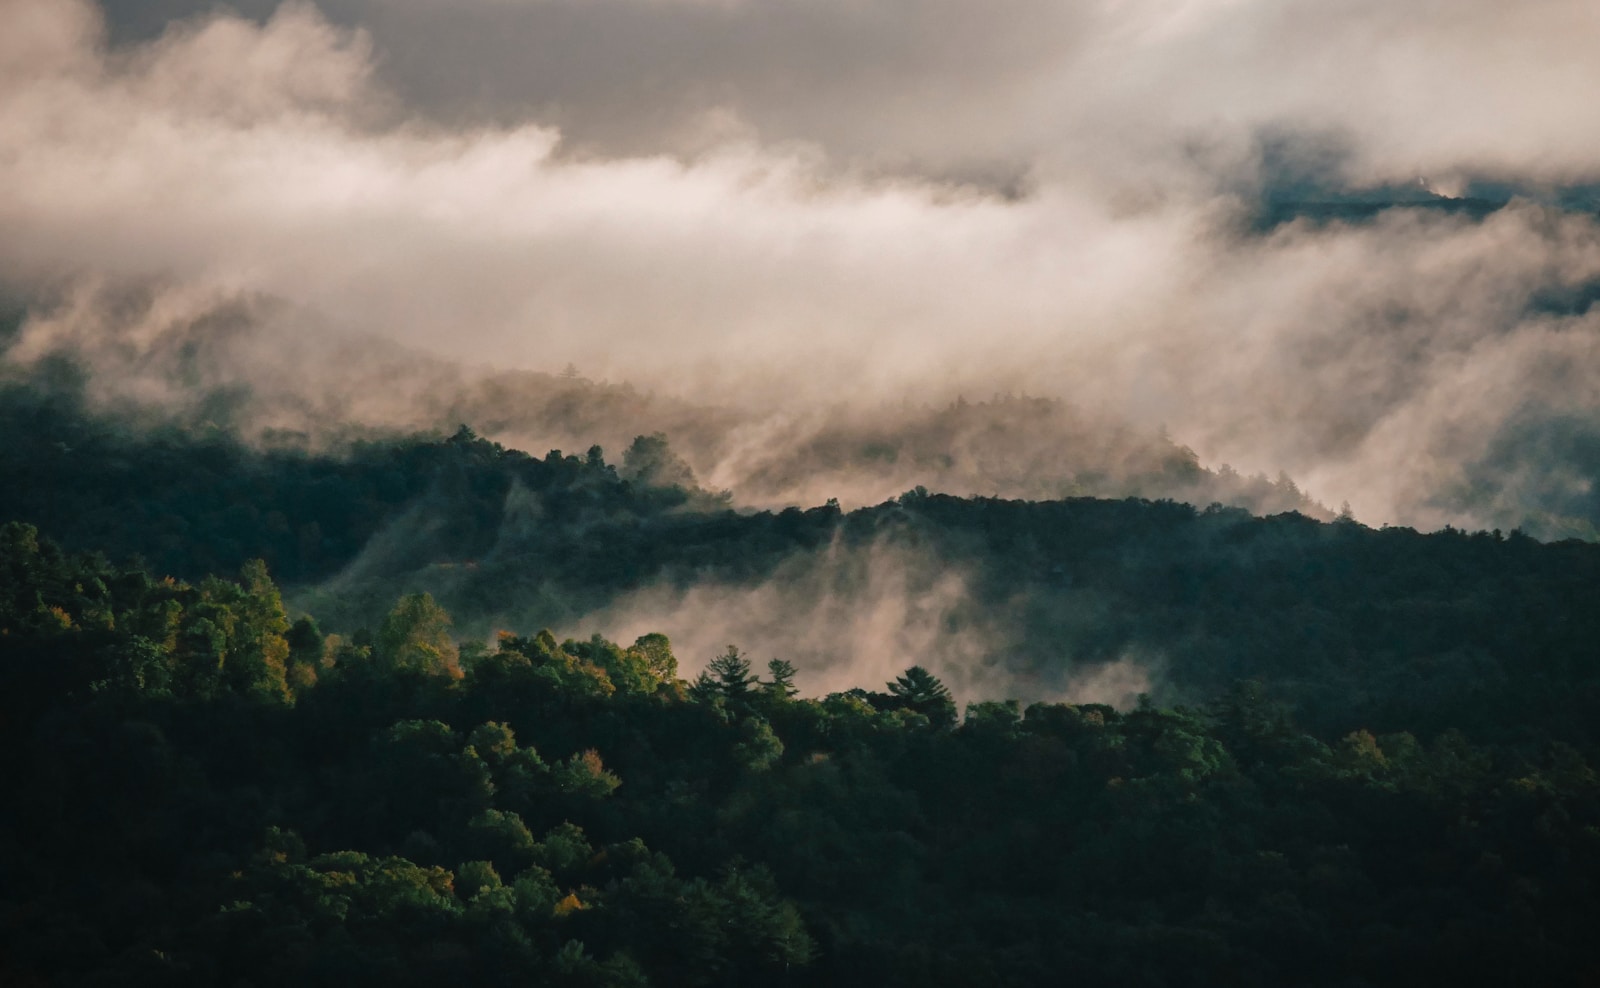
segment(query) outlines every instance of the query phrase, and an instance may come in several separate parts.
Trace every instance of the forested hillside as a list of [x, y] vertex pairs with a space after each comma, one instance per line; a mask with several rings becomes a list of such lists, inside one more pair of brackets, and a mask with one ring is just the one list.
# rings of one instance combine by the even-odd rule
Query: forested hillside
[[6, 407], [12, 441], [0, 453], [0, 516], [30, 523], [76, 550], [97, 550], [191, 582], [260, 558], [291, 601], [340, 634], [377, 626], [399, 596], [427, 591], [454, 616], [457, 635], [485, 640], [501, 629], [552, 627], [565, 634], [665, 631], [693, 647], [696, 668], [728, 640], [811, 669], [810, 684], [840, 688], [917, 663], [935, 669], [966, 699], [1075, 697], [1074, 683], [1113, 667], [1135, 670], [1133, 687], [1094, 698], [1121, 701], [1142, 690], [1165, 702], [1204, 702], [1240, 678], [1264, 678], [1307, 724], [1436, 729], [1470, 720], [1487, 731], [1559, 718], [1574, 737], [1589, 731], [1598, 696], [1593, 642], [1600, 641], [1600, 611], [1590, 605], [1600, 577], [1600, 547], [1578, 541], [1544, 544], [1516, 533], [1419, 532], [1178, 503], [1080, 498], [1036, 502], [926, 494], [920, 488], [872, 508], [741, 511], [694, 485], [691, 472], [660, 437], [641, 437], [609, 463], [602, 450], [534, 457], [460, 431], [450, 438], [406, 437], [355, 443], [341, 454], [251, 448], [225, 432], [208, 436], [177, 427], [133, 433], [21, 388]]
[[[795, 695], [805, 670], [775, 659], [763, 672], [731, 646], [686, 684], [667, 638], [647, 635], [630, 645], [507, 631], [490, 646], [453, 639], [448, 616], [426, 595], [402, 598], [373, 630], [326, 637], [311, 615], [291, 621], [261, 563], [247, 563], [239, 580], [177, 581], [63, 551], [25, 525], [0, 529], [0, 740], [13, 755], [0, 846], [0, 981], [24, 985], [406, 984], [743, 985], [1046, 985], [1071, 977], [1098, 984], [1187, 985], [1587, 984], [1600, 975], [1590, 946], [1600, 871], [1600, 790], [1586, 721], [1525, 719], [1514, 733], [1464, 707], [1447, 729], [1371, 731], [1361, 720], [1309, 733], [1284, 712], [1270, 681], [1239, 681], [1202, 705], [1118, 711], [1104, 705], [975, 703], [959, 713], [943, 683], [915, 665], [888, 683], [814, 699]], [[1591, 637], [1536, 675], [1574, 687], [1594, 661]]]
[[87, 411], [65, 365], [66, 386], [4, 390], [0, 551], [0, 739], [14, 755], [0, 843], [0, 982], [28, 985], [399, 984], [748, 985], [1044, 985], [1062, 981], [1138, 985], [1587, 984], [1600, 976], [1589, 944], [1600, 886], [1600, 608], [1600, 545], [1495, 532], [1417, 531], [1161, 500], [960, 498], [915, 488], [874, 507], [750, 511], [707, 489], [663, 436], [640, 436], [621, 451], [532, 456], [459, 429], [453, 436], [372, 436], [317, 453], [300, 443], [247, 445], [231, 430], [158, 419], [119, 423]]

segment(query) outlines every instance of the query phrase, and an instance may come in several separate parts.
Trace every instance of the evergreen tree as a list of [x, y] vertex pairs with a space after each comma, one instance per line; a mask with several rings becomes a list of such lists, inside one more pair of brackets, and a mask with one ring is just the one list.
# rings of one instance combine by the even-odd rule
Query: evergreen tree
[[774, 658], [767, 664], [769, 680], [761, 685], [767, 694], [783, 699], [788, 699], [798, 694], [798, 689], [792, 684], [797, 671], [789, 661]]
[[736, 646], [730, 644], [724, 652], [713, 659], [707, 667], [707, 672], [723, 696], [732, 699], [739, 699], [747, 696], [757, 681], [751, 673], [751, 663], [743, 657]]
[[928, 716], [931, 722], [942, 727], [954, 724], [956, 717], [956, 704], [947, 686], [920, 665], [911, 667], [893, 681], [887, 684], [888, 692], [898, 698], [909, 708]]

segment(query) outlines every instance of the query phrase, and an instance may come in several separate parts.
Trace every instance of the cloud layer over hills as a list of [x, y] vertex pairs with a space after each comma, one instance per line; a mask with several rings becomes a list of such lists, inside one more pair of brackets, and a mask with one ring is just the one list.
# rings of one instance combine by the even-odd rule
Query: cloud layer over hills
[[[136, 355], [242, 304], [256, 332], [283, 345], [235, 368], [241, 383], [265, 392], [317, 362], [295, 340], [334, 332], [391, 341], [490, 369], [562, 367], [761, 416], [1010, 391], [1058, 397], [1150, 429], [1161, 423], [1208, 462], [1295, 476], [1312, 495], [1375, 523], [1546, 524], [1549, 534], [1593, 533], [1600, 468], [1600, 334], [1588, 304], [1600, 279], [1600, 226], [1573, 198], [1600, 175], [1600, 63], [1588, 55], [1600, 12], [1585, 2], [1158, 0], [1086, 3], [810, 0], [340, 0], [240, 5], [236, 15], [195, 4], [2, 0], [0, 11], [0, 280], [31, 312], [6, 360], [21, 366], [58, 347]], [[1261, 223], [1262, 202], [1271, 199], [1393, 202], [1363, 218]], [[1488, 190], [1519, 192], [1503, 207], [1457, 211], [1441, 195]], [[340, 367], [315, 367], [337, 389]]]

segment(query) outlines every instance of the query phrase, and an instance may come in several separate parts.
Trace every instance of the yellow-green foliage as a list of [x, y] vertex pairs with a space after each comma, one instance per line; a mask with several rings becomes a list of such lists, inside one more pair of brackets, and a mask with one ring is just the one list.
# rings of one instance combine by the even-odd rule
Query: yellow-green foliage
[[459, 677], [458, 652], [449, 632], [452, 622], [448, 615], [427, 592], [403, 596], [382, 623], [376, 641], [378, 656], [392, 667], [438, 675]]

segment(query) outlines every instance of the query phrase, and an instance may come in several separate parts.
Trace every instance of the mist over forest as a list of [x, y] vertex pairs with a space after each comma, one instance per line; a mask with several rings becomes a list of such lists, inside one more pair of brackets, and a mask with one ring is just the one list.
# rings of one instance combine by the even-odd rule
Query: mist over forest
[[1586, 0], [879, 0], [0, 0], [0, 738], [17, 754], [0, 825], [0, 984], [886, 985], [1593, 984], [1600, 976], [1588, 939], [1600, 912], [1600, 310], [1600, 8]]

